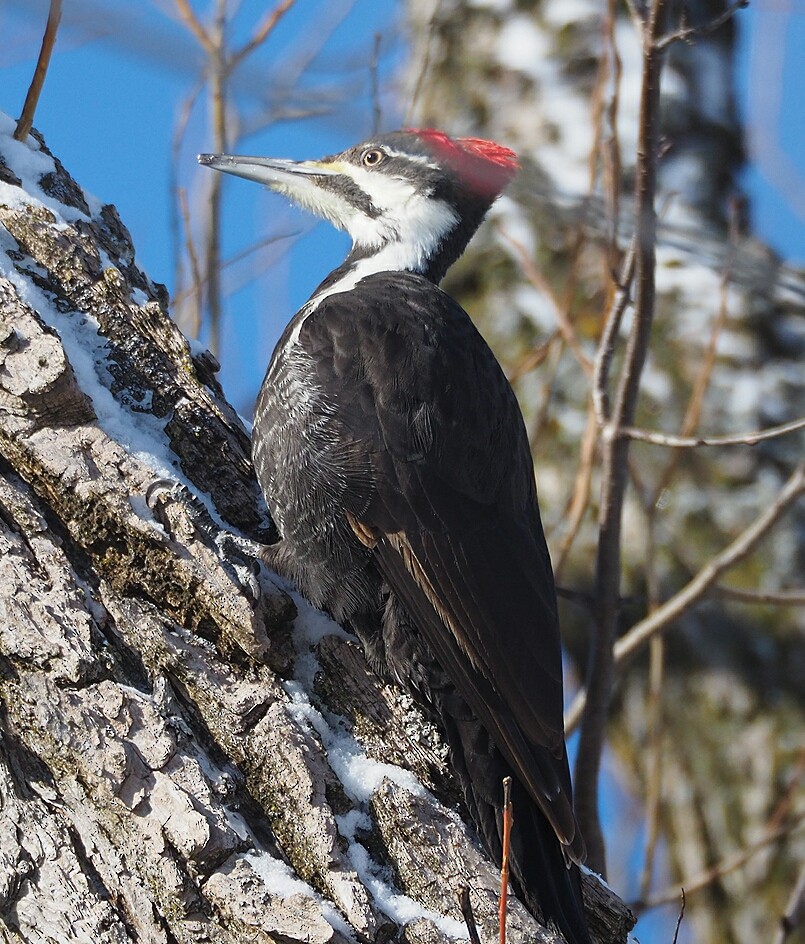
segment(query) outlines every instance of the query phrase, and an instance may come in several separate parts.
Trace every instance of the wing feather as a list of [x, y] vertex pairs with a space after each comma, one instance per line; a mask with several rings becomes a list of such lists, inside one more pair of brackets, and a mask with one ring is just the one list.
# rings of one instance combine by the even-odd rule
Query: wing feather
[[332, 295], [305, 321], [299, 341], [317, 355], [316, 374], [327, 396], [337, 437], [355, 462], [342, 468], [344, 513], [359, 542], [371, 549], [378, 568], [415, 621], [437, 661], [489, 732], [574, 859], [582, 854], [572, 809], [570, 782], [563, 739], [561, 653], [552, 573], [539, 517], [530, 452], [519, 406], [494, 356], [459, 305], [426, 280], [407, 274], [384, 273], [364, 279], [350, 295]]

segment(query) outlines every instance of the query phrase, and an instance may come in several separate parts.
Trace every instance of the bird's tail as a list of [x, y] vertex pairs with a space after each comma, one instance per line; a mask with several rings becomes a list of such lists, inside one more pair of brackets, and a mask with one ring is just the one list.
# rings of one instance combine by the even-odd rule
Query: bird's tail
[[568, 944], [592, 944], [583, 908], [580, 873], [577, 864], [567, 864], [562, 846], [552, 826], [514, 774], [484, 728], [466, 707], [460, 711], [460, 698], [454, 697], [442, 704], [442, 717], [448, 737], [454, 769], [463, 788], [466, 804], [486, 849], [499, 865], [502, 857], [503, 813], [503, 778], [511, 775], [513, 819], [510, 854], [510, 879], [514, 891], [532, 914], [544, 924], [556, 926]]
[[513, 889], [533, 914], [541, 912], [544, 922], [555, 924], [569, 944], [590, 944], [590, 936], [583, 910], [580, 872], [575, 862], [567, 864], [562, 847], [550, 823], [533, 802], [519, 782], [514, 780], [512, 787], [513, 822], [512, 826], [510, 864]]

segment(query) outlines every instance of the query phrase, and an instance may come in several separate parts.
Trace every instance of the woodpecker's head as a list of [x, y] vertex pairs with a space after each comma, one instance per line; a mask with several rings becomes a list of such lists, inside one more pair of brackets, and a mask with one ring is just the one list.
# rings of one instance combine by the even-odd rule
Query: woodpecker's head
[[417, 271], [437, 281], [463, 251], [491, 205], [517, 171], [517, 158], [511, 150], [489, 141], [472, 138], [454, 138], [434, 130], [407, 130], [380, 135], [341, 153], [321, 160], [299, 162], [269, 158], [223, 155], [199, 155], [199, 162], [218, 170], [260, 182], [349, 233], [353, 241], [352, 260], [378, 255], [384, 268]]

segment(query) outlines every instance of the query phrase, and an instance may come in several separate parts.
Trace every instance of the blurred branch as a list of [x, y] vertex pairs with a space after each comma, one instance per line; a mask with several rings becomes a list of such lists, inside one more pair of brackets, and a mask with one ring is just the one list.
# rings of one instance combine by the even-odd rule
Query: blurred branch
[[573, 325], [568, 318], [565, 311], [556, 298], [551, 287], [531, 258], [530, 254], [522, 243], [511, 236], [502, 226], [498, 228], [501, 235], [514, 251], [522, 273], [530, 284], [548, 300], [552, 306], [560, 334], [575, 355], [581, 367], [588, 376], [592, 375], [593, 363], [583, 348]]
[[696, 39], [709, 35], [717, 30], [735, 16], [737, 12], [749, 5], [749, 0], [738, 0], [719, 15], [708, 22], [699, 26], [686, 26], [686, 13], [683, 7], [680, 28], [658, 40], [655, 45], [658, 50], [663, 50], [675, 42], [682, 41], [690, 44]]
[[[805, 417], [777, 426], [735, 435], [714, 437], [697, 437], [679, 436], [630, 427], [618, 430], [619, 435], [627, 437], [631, 439], [667, 447], [680, 449], [704, 446], [720, 447], [740, 445], [755, 446], [758, 442], [779, 437], [805, 428]], [[605, 435], [615, 435], [607, 427]]]
[[211, 38], [197, 17], [188, 0], [175, 0], [176, 5], [182, 19], [204, 49], [209, 55], [213, 50], [213, 46]]
[[642, 35], [643, 65], [635, 183], [636, 221], [635, 246], [635, 311], [615, 400], [612, 423], [615, 434], [603, 442], [602, 479], [595, 589], [597, 603], [595, 632], [588, 662], [586, 683], [588, 698], [582, 723], [575, 773], [576, 812], [587, 847], [589, 867], [606, 877], [605, 851], [598, 809], [598, 785], [602, 752], [614, 678], [613, 645], [617, 623], [621, 573], [621, 532], [622, 512], [628, 477], [629, 439], [617, 434], [620, 429], [631, 426], [635, 415], [641, 377], [647, 354], [654, 312], [656, 220], [655, 200], [657, 159], [660, 137], [660, 81], [663, 57], [655, 43], [665, 30], [667, 0], [653, 0]]
[[774, 944], [785, 944], [792, 932], [805, 923], [805, 863], [804, 863], [786, 906], [786, 910], [780, 921], [780, 926], [776, 935]]
[[[784, 485], [773, 503], [760, 515], [725, 549], [709, 561], [687, 585], [656, 610], [633, 626], [613, 647], [614, 663], [619, 666], [638, 651], [657, 633], [666, 631], [674, 622], [691, 609], [717, 581], [723, 573], [746, 557], [801, 495], [805, 494], [805, 463], [802, 463], [794, 472]], [[567, 713], [565, 727], [568, 733], [578, 725], [585, 707], [586, 693], [582, 690], [577, 695]]]
[[748, 590], [741, 588], [718, 584], [713, 589], [713, 594], [726, 598], [748, 603], [768, 605], [791, 606], [805, 605], [805, 590], [782, 590], [772, 591]]
[[633, 241], [622, 264], [620, 278], [606, 318], [604, 327], [594, 360], [593, 387], [593, 400], [599, 425], [603, 426], [609, 420], [611, 413], [610, 400], [608, 391], [609, 373], [614, 355], [616, 341], [626, 309], [632, 300], [631, 291], [635, 273], [636, 261], [635, 243]]
[[[174, 0], [180, 17], [202, 47], [207, 57], [206, 71], [209, 84], [213, 149], [217, 154], [228, 151], [229, 108], [230, 104], [228, 83], [233, 71], [265, 42], [282, 17], [293, 6], [294, 0], [281, 0], [272, 10], [267, 11], [247, 42], [234, 51], [227, 51], [228, 0], [216, 0], [211, 24], [206, 26], [200, 21], [188, 0]], [[209, 315], [209, 347], [212, 353], [219, 355], [222, 311], [221, 270], [222, 176], [216, 174], [211, 178], [204, 229], [204, 278], [199, 280], [194, 279], [194, 289], [204, 287]]]
[[[716, 864], [683, 883], [687, 895], [696, 893], [726, 875], [740, 868], [759, 852], [782, 839], [799, 831], [805, 819], [805, 814], [801, 814], [784, 826], [768, 830], [755, 842], [734, 854], [726, 857]], [[679, 897], [680, 884], [674, 884], [652, 896], [645, 904], [635, 903], [630, 904], [634, 909], [643, 912], [672, 902]]]
[[201, 318], [202, 292], [202, 279], [201, 270], [193, 239], [186, 193], [185, 188], [179, 188], [178, 195], [185, 238], [186, 249], [190, 261], [192, 282], [188, 293], [192, 293], [194, 300], [194, 318], [191, 326], [194, 330], [191, 337], [198, 337]]
[[374, 36], [374, 40], [372, 56], [370, 63], [370, 74], [371, 96], [373, 112], [372, 129], [372, 134], [375, 135], [379, 133], [381, 128], [381, 120], [382, 116], [380, 98], [378, 73], [380, 52], [382, 36], [380, 32], [376, 32]]
[[294, 4], [295, 0], [281, 0], [273, 10], [267, 12], [262, 22], [258, 25], [249, 41], [231, 55], [227, 64], [227, 71], [231, 73], [236, 66], [250, 55], [264, 43], [282, 18]]
[[591, 489], [593, 468], [595, 460], [597, 440], [597, 424], [592, 402], [589, 407], [586, 427], [581, 441], [579, 463], [569, 502], [562, 517], [569, 522], [554, 556], [554, 571], [556, 580], [558, 581], [574, 542], [578, 534], [588, 506]]
[[62, 8], [62, 0], [50, 0], [49, 13], [35, 70], [13, 136], [17, 141], [25, 141], [32, 128], [34, 116], [46, 75], [61, 18]]

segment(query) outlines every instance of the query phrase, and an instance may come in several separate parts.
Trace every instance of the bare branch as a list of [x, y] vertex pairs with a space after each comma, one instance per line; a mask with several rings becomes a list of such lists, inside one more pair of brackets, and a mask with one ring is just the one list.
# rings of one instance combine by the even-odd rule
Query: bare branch
[[696, 27], [685, 25], [685, 15], [683, 10], [682, 19], [682, 27], [656, 41], [655, 48], [660, 51], [664, 50], [675, 42], [680, 41], [692, 44], [694, 40], [710, 34], [717, 30], [735, 16], [737, 12], [749, 5], [749, 0], [738, 0], [718, 16], [707, 23]]
[[193, 321], [191, 325], [192, 337], [198, 337], [201, 323], [202, 288], [202, 279], [201, 270], [193, 239], [186, 193], [185, 188], [179, 188], [178, 194], [182, 220], [185, 236], [185, 245], [191, 265], [192, 286], [190, 290], [195, 298]]
[[588, 375], [592, 375], [593, 363], [589, 356], [584, 350], [574, 328], [562, 306], [558, 302], [551, 288], [531, 258], [524, 245], [505, 231], [504, 227], [499, 227], [499, 232], [514, 250], [522, 272], [530, 283], [551, 303], [561, 336], [574, 353], [583, 369]]
[[227, 72], [231, 73], [235, 67], [263, 44], [282, 18], [294, 4], [295, 0], [281, 0], [273, 10], [267, 12], [263, 20], [258, 26], [250, 40], [232, 54], [227, 63]]
[[[678, 619], [691, 609], [717, 581], [721, 574], [745, 558], [801, 495], [805, 493], [805, 463], [802, 463], [794, 472], [784, 485], [774, 502], [760, 515], [726, 548], [707, 563], [689, 583], [654, 612], [638, 622], [613, 647], [614, 662], [619, 666], [638, 651], [657, 633], [666, 631]], [[585, 692], [580, 690], [567, 713], [565, 727], [568, 733], [576, 727], [583, 713], [586, 697]]]
[[50, 5], [48, 17], [34, 74], [27, 93], [21, 114], [16, 126], [13, 136], [16, 140], [22, 141], [26, 140], [33, 124], [34, 116], [46, 75], [61, 18], [62, 6], [62, 0], [50, 0]]
[[784, 944], [793, 931], [805, 924], [805, 863], [804, 863], [786, 906], [786, 910], [780, 920], [780, 924], [774, 944]]
[[677, 944], [679, 932], [680, 930], [682, 921], [684, 917], [686, 906], [686, 893], [684, 888], [680, 889], [681, 904], [675, 927], [672, 944]]
[[[773, 427], [735, 435], [715, 437], [697, 437], [679, 436], [631, 427], [620, 429], [617, 433], [631, 439], [676, 449], [693, 448], [702, 446], [719, 447], [742, 445], [754, 446], [759, 442], [779, 437], [805, 428], [805, 416], [796, 420]], [[610, 427], [605, 427], [604, 433], [605, 437], [614, 433]]]
[[188, 0], [175, 0], [178, 11], [182, 19], [208, 54], [213, 52], [213, 42], [202, 24], [197, 17]]
[[[617, 435], [603, 443], [602, 481], [595, 586], [597, 620], [587, 668], [588, 701], [582, 723], [576, 767], [576, 811], [587, 846], [589, 867], [606, 876], [605, 852], [598, 808], [598, 785], [603, 744], [614, 677], [613, 648], [618, 612], [621, 572], [621, 526], [623, 505], [628, 479], [629, 439]], [[613, 410], [614, 429], [631, 426], [635, 416], [641, 377], [647, 354], [654, 312], [656, 220], [655, 197], [660, 128], [660, 81], [663, 57], [654, 44], [665, 28], [668, 0], [653, 0], [642, 35], [643, 67], [635, 181], [636, 224], [635, 241], [635, 311]], [[610, 350], [601, 357], [608, 364], [613, 354]], [[608, 338], [614, 344], [615, 333]]]
[[[805, 818], [805, 814], [802, 814], [784, 826], [766, 831], [760, 839], [734, 854], [725, 858], [685, 883], [685, 890], [688, 895], [699, 891], [725, 875], [740, 868], [759, 852], [783, 838], [799, 832]], [[642, 912], [670, 903], [677, 899], [680, 889], [678, 885], [674, 885], [660, 891], [642, 906], [632, 905]]]
[[620, 282], [612, 301], [594, 360], [593, 383], [593, 397], [598, 424], [602, 426], [610, 419], [610, 404], [608, 390], [609, 372], [614, 355], [615, 345], [625, 311], [631, 300], [631, 289], [634, 278], [636, 258], [635, 245], [633, 241], [624, 260]]
[[381, 119], [382, 117], [380, 99], [378, 69], [382, 36], [380, 32], [376, 32], [374, 36], [374, 40], [372, 56], [370, 63], [370, 74], [371, 96], [373, 107], [372, 134], [375, 135], [379, 133], [381, 126]]
[[471, 944], [481, 944], [480, 936], [475, 919], [472, 908], [468, 886], [464, 885], [459, 890], [459, 904], [468, 932]]
[[570, 499], [562, 518], [568, 522], [566, 529], [556, 550], [554, 564], [555, 578], [559, 579], [588, 507], [590, 495], [597, 440], [597, 425], [592, 402], [588, 409], [587, 423], [581, 443], [578, 469]]
[[783, 590], [771, 591], [751, 590], [718, 584], [713, 589], [713, 594], [746, 603], [762, 605], [793, 606], [805, 605], [805, 590]]

